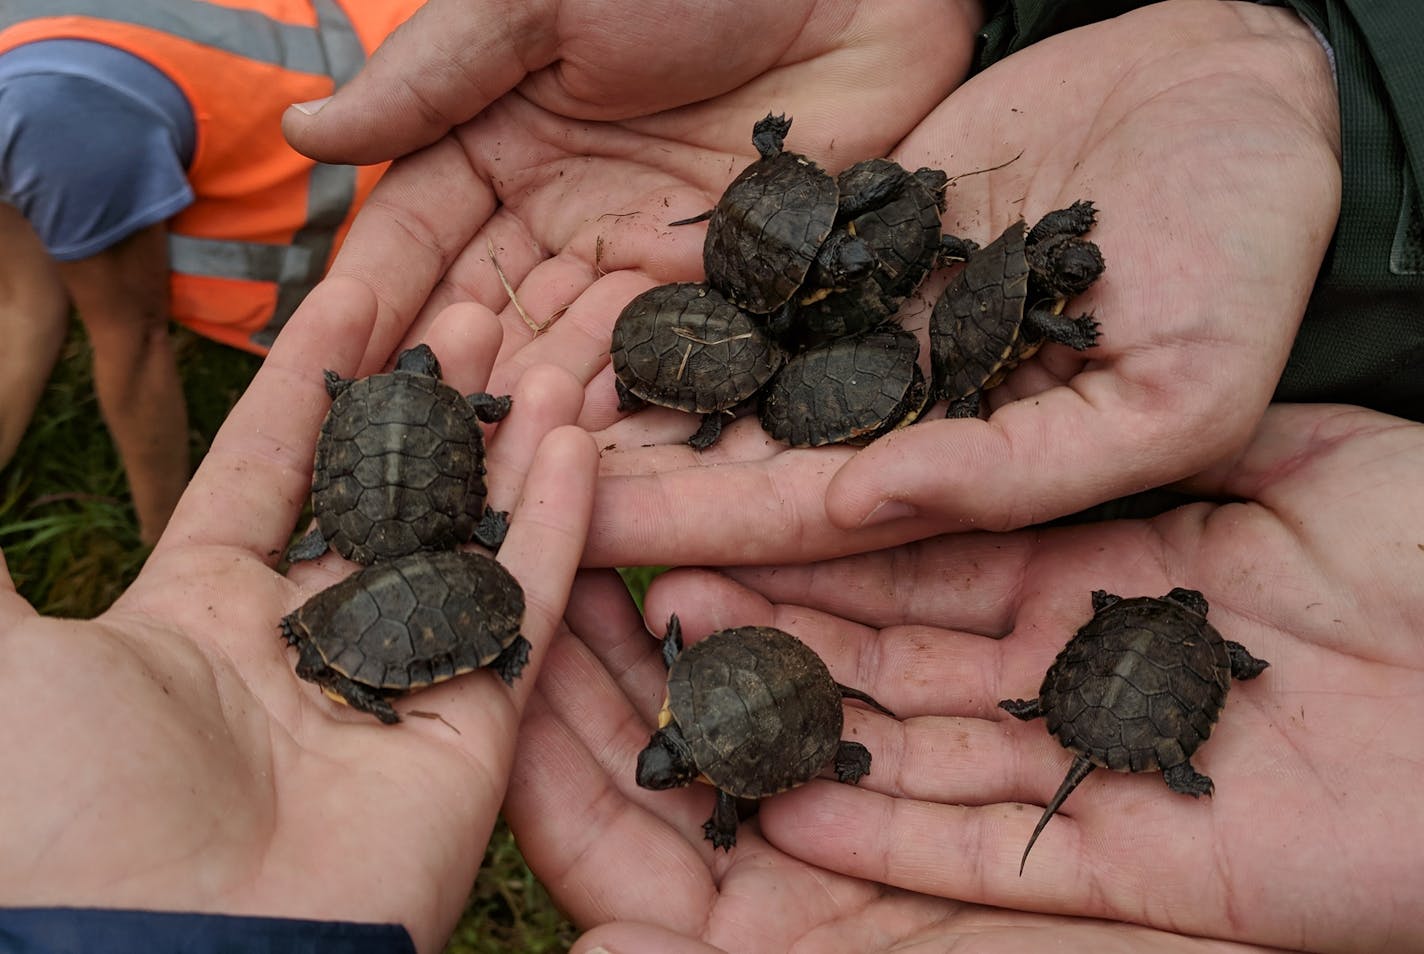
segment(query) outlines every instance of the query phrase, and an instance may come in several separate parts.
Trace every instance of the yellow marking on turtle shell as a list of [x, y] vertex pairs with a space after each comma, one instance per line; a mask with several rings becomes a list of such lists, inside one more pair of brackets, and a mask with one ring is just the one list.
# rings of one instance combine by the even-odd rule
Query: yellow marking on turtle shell
[[665, 694], [664, 700], [658, 714], [657, 723], [658, 730], [664, 728], [672, 722], [672, 715], [670, 709], [670, 695]]
[[350, 705], [347, 699], [328, 687], [322, 686], [321, 689], [322, 693], [332, 700], [346, 706]]

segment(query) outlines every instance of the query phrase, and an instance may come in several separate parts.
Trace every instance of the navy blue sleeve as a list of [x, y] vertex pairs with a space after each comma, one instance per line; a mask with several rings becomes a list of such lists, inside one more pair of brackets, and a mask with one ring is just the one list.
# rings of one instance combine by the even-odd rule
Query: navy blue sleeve
[[56, 260], [70, 261], [94, 255], [143, 228], [171, 217], [194, 201], [185, 166], [192, 148], [193, 119], [185, 98], [165, 75], [135, 56], [97, 43], [63, 40], [24, 45], [0, 55], [0, 199], [18, 207]]
[[0, 908], [0, 950], [8, 954], [247, 954], [415, 954], [415, 946], [403, 926], [226, 915], [85, 908]]

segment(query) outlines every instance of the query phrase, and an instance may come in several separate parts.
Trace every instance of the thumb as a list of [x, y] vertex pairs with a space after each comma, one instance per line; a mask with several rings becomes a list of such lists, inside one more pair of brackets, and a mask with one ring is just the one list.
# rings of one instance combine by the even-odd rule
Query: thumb
[[[969, 529], [1010, 530], [1062, 516], [1101, 502], [1169, 482], [1196, 471], [1219, 450], [1226, 428], [1207, 441], [1189, 415], [1149, 414], [1106, 403], [1100, 408], [1072, 387], [1060, 386], [997, 408], [989, 421], [973, 419], [930, 420], [891, 433], [857, 453], [831, 480], [826, 497], [827, 517], [846, 530], [916, 516], [931, 522], [930, 533]], [[1084, 372], [1073, 382], [1092, 394], [1092, 372]]]
[[549, 5], [500, 0], [472, 3], [467, 0], [430, 0], [383, 41], [357, 76], [326, 100], [289, 106], [282, 119], [283, 134], [297, 151], [322, 162], [368, 164], [392, 159], [434, 142], [458, 124], [468, 120], [520, 82], [527, 73], [553, 58], [554, 23], [540, 24], [541, 12], [555, 9]]
[[581, 937], [572, 949], [570, 954], [727, 954], [724, 950], [660, 926], [634, 922], [613, 922], [594, 929]]

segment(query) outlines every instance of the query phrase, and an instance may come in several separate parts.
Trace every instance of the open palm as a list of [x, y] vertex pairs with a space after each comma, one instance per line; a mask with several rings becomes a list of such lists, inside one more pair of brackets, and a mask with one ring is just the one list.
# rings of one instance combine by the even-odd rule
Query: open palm
[[[986, 243], [1017, 217], [1034, 218], [1085, 197], [1101, 211], [1091, 236], [1104, 250], [1107, 272], [1072, 308], [1095, 312], [1102, 328], [1097, 347], [1081, 353], [1051, 344], [991, 393], [989, 421], [931, 419], [892, 433], [864, 449], [788, 449], [767, 438], [754, 419], [740, 420], [706, 453], [677, 445], [695, 425], [686, 415], [635, 416], [614, 424], [604, 396], [591, 390], [584, 421], [603, 427], [604, 462], [595, 521], [610, 530], [592, 539], [589, 560], [601, 564], [791, 562], [867, 550], [948, 530], [1020, 527], [1187, 475], [1242, 446], [1271, 397], [1334, 226], [1339, 186], [1334, 88], [1320, 44], [1289, 11], [1246, 4], [1177, 0], [1053, 37], [1002, 60], [955, 91], [893, 151], [904, 166], [939, 165], [952, 175], [1003, 166], [957, 180], [948, 192], [947, 230]], [[928, 301], [910, 301], [901, 320], [924, 333]]]
[[[587, 932], [575, 951], [611, 950], [629, 954], [669, 954], [825, 952], [832, 954], [916, 949], [1011, 953], [1029, 949], [1047, 936], [1066, 951], [1240, 952], [1247, 948], [1110, 922], [1000, 910], [888, 886], [864, 875], [835, 873], [832, 862], [809, 860], [804, 848], [763, 838], [755, 821], [743, 821], [733, 851], [724, 854], [703, 838], [702, 823], [713, 810], [711, 788], [650, 792], [634, 785], [635, 762], [651, 731], [666, 680], [658, 641], [649, 635], [619, 578], [607, 571], [586, 571], [576, 582], [564, 630], [556, 640], [526, 715], [504, 811], [530, 865], [566, 913]], [[725, 596], [733, 584], [720, 577], [721, 585], [705, 588], [706, 578], [657, 588], [660, 607], [679, 599], [703, 620], [712, 614], [706, 600], [715, 592]], [[849, 707], [845, 738], [880, 739], [893, 722], [864, 708]], [[780, 614], [742, 590], [728, 607], [736, 620], [771, 622]], [[894, 755], [872, 745], [874, 762], [862, 785], [879, 789], [894, 782]], [[856, 678], [850, 645], [837, 656], [825, 652], [834, 674], [844, 682]], [[846, 814], [826, 827], [879, 824], [881, 816]], [[839, 784], [814, 780], [807, 788], [813, 803]], [[792, 621], [790, 627], [826, 652], [825, 641]], [[954, 867], [963, 862], [952, 855], [937, 862]], [[764, 812], [788, 796], [761, 803]]]
[[[286, 331], [217, 440], [140, 577], [113, 607], [93, 622], [39, 618], [4, 577], [0, 595], [0, 716], [9, 727], [2, 742], [0, 894], [7, 904], [153, 908], [405, 924], [422, 950], [438, 950], [462, 910], [503, 794], [521, 710], [563, 606], [582, 545], [592, 498], [596, 453], [586, 434], [565, 425], [578, 413], [579, 387], [557, 370], [528, 374], [490, 445], [491, 500], [514, 514], [500, 559], [524, 584], [527, 604], [522, 633], [535, 645], [530, 666], [512, 690], [487, 671], [461, 677], [396, 706], [436, 712], [443, 721], [414, 718], [392, 727], [333, 703], [293, 673], [294, 656], [277, 633], [277, 620], [351, 567], [332, 556], [283, 576], [274, 570], [308, 493], [316, 432], [328, 405], [321, 370], [355, 373], [369, 328], [348, 317], [370, 303], [362, 290], [336, 282]], [[453, 322], [433, 325], [429, 341], [447, 363], [447, 380], [465, 392], [479, 389], [499, 344], [498, 328]]]
[[[583, 911], [596, 919], [612, 912], [585, 865], [595, 864], [626, 893], [641, 875], [614, 868], [614, 844], [639, 844], [638, 865], [660, 872], [638, 910], [611, 914], [684, 929], [709, 896], [728, 906], [731, 886], [761, 867], [803, 871], [788, 856], [823, 873], [774, 891], [771, 879], [737, 895], [741, 925], [768, 929], [777, 912], [808, 904], [820, 911], [795, 923], [851, 936], [848, 912], [898, 899], [899, 910], [933, 911], [926, 901], [873, 889], [872, 884], [1023, 911], [1118, 920], [1190, 934], [1301, 950], [1392, 951], [1424, 946], [1413, 904], [1424, 890], [1424, 855], [1403, 833], [1424, 829], [1424, 807], [1408, 794], [1424, 783], [1424, 651], [1416, 622], [1424, 616], [1424, 509], [1416, 489], [1424, 463], [1424, 426], [1357, 409], [1323, 406], [1274, 407], [1243, 454], [1193, 479], [1191, 490], [1221, 503], [1193, 503], [1153, 519], [998, 534], [961, 534], [809, 566], [675, 572], [657, 580], [646, 601], [651, 621], [676, 611], [691, 632], [744, 624], [776, 625], [799, 634], [819, 650], [841, 681], [866, 689], [904, 718], [901, 722], [850, 708], [847, 730], [875, 754], [871, 773], [855, 787], [819, 781], [763, 803], [757, 824], [765, 840], [726, 861], [695, 842], [708, 795], [630, 791], [632, 753], [657, 703], [659, 673], [633, 618], [591, 637], [597, 659], [557, 644], [548, 675], [569, 692], [568, 672], [592, 686], [602, 666], [616, 675], [630, 701], [596, 715], [593, 701], [555, 702], [547, 684], [525, 728], [557, 739], [559, 766], [587, 764], [611, 774], [588, 782], [587, 812], [558, 834], [573, 845], [543, 840], [530, 856], [606, 906]], [[1072, 759], [1038, 723], [1018, 723], [997, 708], [999, 699], [1033, 696], [1055, 653], [1091, 614], [1089, 593], [1101, 587], [1124, 596], [1162, 595], [1176, 585], [1202, 590], [1215, 627], [1273, 665], [1258, 680], [1234, 684], [1216, 731], [1193, 761], [1217, 782], [1214, 798], [1195, 800], [1171, 793], [1159, 776], [1095, 772], [1045, 828], [1021, 877], [1018, 861], [1032, 829]], [[653, 908], [658, 892], [695, 879], [702, 894]], [[531, 772], [550, 785], [544, 755], [521, 755], [515, 777]], [[685, 860], [676, 867], [665, 855], [674, 832], [683, 837]]]
[[433, 0], [382, 45], [364, 72], [314, 116], [289, 113], [284, 128], [296, 147], [327, 160], [370, 161], [425, 147], [396, 161], [362, 211], [331, 271], [370, 287], [380, 305], [373, 345], [389, 349], [413, 322], [418, 329], [445, 305], [468, 301], [500, 315], [507, 337], [490, 386], [505, 390], [533, 363], [556, 363], [577, 374], [597, 395], [581, 423], [608, 418], [615, 405], [607, 353], [613, 319], [630, 298], [656, 283], [701, 277], [701, 229], [667, 227], [668, 222], [701, 212], [752, 156], [751, 124], [770, 110], [795, 117], [792, 145], [838, 167], [889, 150], [966, 75], [971, 53], [975, 3], [886, 0], [848, 5], [805, 0], [779, 4], [665, 2], [624, 7], [599, 0], [568, 0], [555, 4], [504, 4], [475, 0]]

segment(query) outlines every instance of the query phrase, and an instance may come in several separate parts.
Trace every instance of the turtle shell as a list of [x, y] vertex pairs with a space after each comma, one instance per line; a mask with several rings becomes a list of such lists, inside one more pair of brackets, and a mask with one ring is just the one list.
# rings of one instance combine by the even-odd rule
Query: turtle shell
[[928, 388], [918, 365], [919, 343], [914, 334], [891, 324], [854, 336], [835, 339], [792, 356], [761, 394], [759, 414], [763, 428], [774, 438], [793, 446], [818, 446], [837, 443], [864, 444], [916, 418], [928, 400]]
[[613, 369], [620, 384], [636, 397], [656, 405], [704, 414], [733, 408], [757, 393], [780, 367], [784, 355], [754, 319], [704, 283], [677, 283], [657, 286], [635, 297], [622, 311], [614, 325], [610, 349]]
[[476, 552], [444, 551], [416, 553], [367, 567], [315, 595], [283, 620], [283, 628], [295, 645], [310, 644], [329, 668], [363, 686], [393, 694], [427, 686], [487, 665], [519, 637], [524, 608], [523, 588], [499, 562]]
[[886, 158], [873, 158], [851, 165], [836, 178], [841, 198], [871, 191], [873, 179], [903, 178], [904, 185], [898, 196], [851, 219], [846, 226], [869, 246], [878, 266], [848, 288], [808, 297], [800, 306], [793, 325], [801, 342], [808, 344], [853, 334], [885, 322], [916, 289], [936, 263], [940, 251], [947, 176], [942, 170], [921, 168], [906, 178], [903, 167]]
[[314, 518], [323, 537], [342, 557], [365, 564], [426, 549], [448, 549], [470, 540], [485, 510], [486, 493], [483, 437], [476, 412], [469, 400], [434, 375], [398, 370], [349, 382], [336, 395], [318, 436], [312, 486]]
[[667, 711], [691, 748], [696, 765], [715, 787], [743, 799], [765, 797], [807, 782], [828, 765], [837, 752], [843, 721], [841, 693], [821, 658], [797, 638], [776, 628], [747, 626], [718, 631], [682, 651], [669, 669]]
[[1032, 355], [1039, 342], [1026, 340], [1021, 332], [1028, 289], [1029, 269], [1025, 246], [1025, 223], [1018, 219], [996, 239], [976, 252], [936, 302], [930, 321], [931, 365], [935, 397], [954, 400], [994, 386], [1020, 361]]
[[1202, 614], [1174, 599], [1139, 597], [1118, 600], [1097, 610], [1059, 654], [1041, 685], [1039, 700], [1048, 730], [1065, 746], [1100, 766], [1125, 773], [1168, 769], [1185, 762], [1209, 736], [1225, 702], [1233, 671], [1226, 641]]
[[758, 137], [769, 122], [776, 127], [775, 151], [751, 163], [732, 181], [712, 211], [704, 244], [704, 267], [708, 282], [723, 292], [735, 304], [755, 314], [769, 314], [789, 302], [806, 281], [817, 252], [834, 227], [838, 209], [838, 186], [833, 178], [806, 156], [779, 148], [780, 141], [791, 121], [769, 116], [757, 124]]

